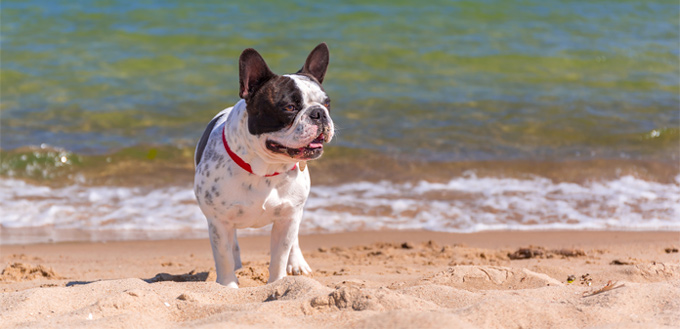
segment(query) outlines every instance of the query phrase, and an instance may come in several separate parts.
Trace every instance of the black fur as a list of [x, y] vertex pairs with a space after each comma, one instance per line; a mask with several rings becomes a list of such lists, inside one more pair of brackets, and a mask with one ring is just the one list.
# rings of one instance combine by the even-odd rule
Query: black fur
[[224, 115], [219, 115], [210, 121], [203, 134], [198, 144], [196, 153], [195, 158], [195, 163], [197, 167], [200, 162], [208, 140], [216, 122]]
[[[303, 109], [303, 97], [294, 80], [288, 77], [276, 75], [271, 71], [262, 57], [255, 49], [247, 48], [241, 55], [239, 59], [239, 96], [245, 99], [248, 116], [248, 128], [250, 133], [256, 135], [278, 131], [290, 126], [294, 121], [299, 111]], [[329, 52], [326, 44], [322, 42], [308, 56], [302, 68], [297, 74], [308, 78], [320, 86], [324, 78], [329, 61]]]
[[257, 51], [251, 48], [248, 48], [243, 51], [239, 59], [239, 83], [240, 87], [239, 92], [239, 96], [244, 99], [248, 99], [250, 97], [268, 81], [276, 76], [268, 67], [265, 61]]
[[317, 45], [308, 56], [305, 63], [300, 71], [296, 72], [299, 74], [307, 74], [313, 77], [320, 84], [323, 82], [327, 69], [329, 62], [329, 50], [326, 43], [322, 43]]
[[299, 111], [303, 109], [303, 105], [304, 99], [294, 80], [288, 77], [282, 76], [277, 76], [268, 81], [268, 82], [246, 99], [246, 107], [248, 114], [248, 128], [250, 133], [256, 135], [279, 131], [291, 125], [294, 121]]

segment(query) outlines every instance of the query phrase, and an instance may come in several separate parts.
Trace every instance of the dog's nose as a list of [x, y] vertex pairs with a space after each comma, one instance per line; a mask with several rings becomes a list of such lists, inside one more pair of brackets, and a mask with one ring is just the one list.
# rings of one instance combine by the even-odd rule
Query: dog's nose
[[313, 108], [310, 113], [308, 117], [314, 121], [321, 121], [325, 118], [325, 114], [322, 108]]

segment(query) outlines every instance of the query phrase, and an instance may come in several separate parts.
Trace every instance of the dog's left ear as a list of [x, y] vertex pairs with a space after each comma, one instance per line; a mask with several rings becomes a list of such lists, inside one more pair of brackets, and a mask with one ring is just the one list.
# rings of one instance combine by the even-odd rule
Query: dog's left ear
[[327, 69], [329, 62], [329, 51], [328, 47], [326, 43], [321, 43], [314, 48], [308, 56], [305, 63], [300, 71], [296, 73], [303, 73], [312, 75], [313, 77], [317, 79], [319, 83], [323, 82]]

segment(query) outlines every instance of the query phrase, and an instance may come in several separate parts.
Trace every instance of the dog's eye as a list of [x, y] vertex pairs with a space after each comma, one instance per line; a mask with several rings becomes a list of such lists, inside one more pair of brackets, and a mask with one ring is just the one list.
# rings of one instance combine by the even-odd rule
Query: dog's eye
[[288, 105], [284, 107], [284, 110], [288, 112], [294, 112], [296, 109], [294, 105]]
[[330, 105], [330, 99], [326, 99], [323, 104], [324, 106], [328, 108]]

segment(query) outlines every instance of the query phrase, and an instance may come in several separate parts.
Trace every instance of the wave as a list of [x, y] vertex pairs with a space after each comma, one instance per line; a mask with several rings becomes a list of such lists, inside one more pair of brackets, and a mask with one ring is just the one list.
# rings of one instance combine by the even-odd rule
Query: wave
[[[413, 183], [375, 182], [356, 182], [333, 186], [313, 186], [306, 207], [300, 233], [337, 232], [341, 231], [395, 229], [399, 230], [414, 229], [453, 232], [475, 232], [487, 230], [544, 230], [548, 229], [643, 230], [680, 230], [680, 174], [670, 183], [652, 182], [630, 176], [604, 181], [592, 181], [581, 184], [561, 182], [557, 183], [543, 177], [524, 179], [492, 177], [477, 177], [472, 171], [443, 183], [421, 181]], [[65, 235], [60, 237], [59, 232], [73, 230], [93, 232], [110, 231], [109, 240], [126, 239], [131, 231], [145, 231], [144, 238], [195, 237], [207, 237], [206, 222], [195, 202], [193, 191], [188, 187], [175, 186], [152, 189], [136, 187], [91, 186], [75, 185], [57, 188], [34, 185], [18, 179], [0, 179], [0, 205], [1, 209], [2, 244], [21, 243], [20, 238], [11, 236], [12, 229], [37, 229], [51, 232], [33, 238], [33, 242], [62, 241], [70, 239]], [[247, 230], [245, 234], [263, 234], [268, 231], [266, 227], [258, 230]]]
[[354, 183], [336, 187], [314, 187], [307, 205], [306, 217], [319, 228], [343, 226], [353, 228], [384, 229], [421, 229], [454, 232], [474, 232], [486, 230], [596, 229], [666, 229], [679, 230], [680, 224], [680, 175], [676, 177], [676, 183], [666, 184], [646, 181], [628, 175], [614, 180], [588, 182], [581, 185], [574, 183], [554, 183], [548, 179], [540, 177], [529, 179], [478, 177], [473, 173], [468, 173], [464, 176], [452, 179], [447, 183], [436, 183], [426, 182], [395, 184], [385, 181], [378, 183]]

